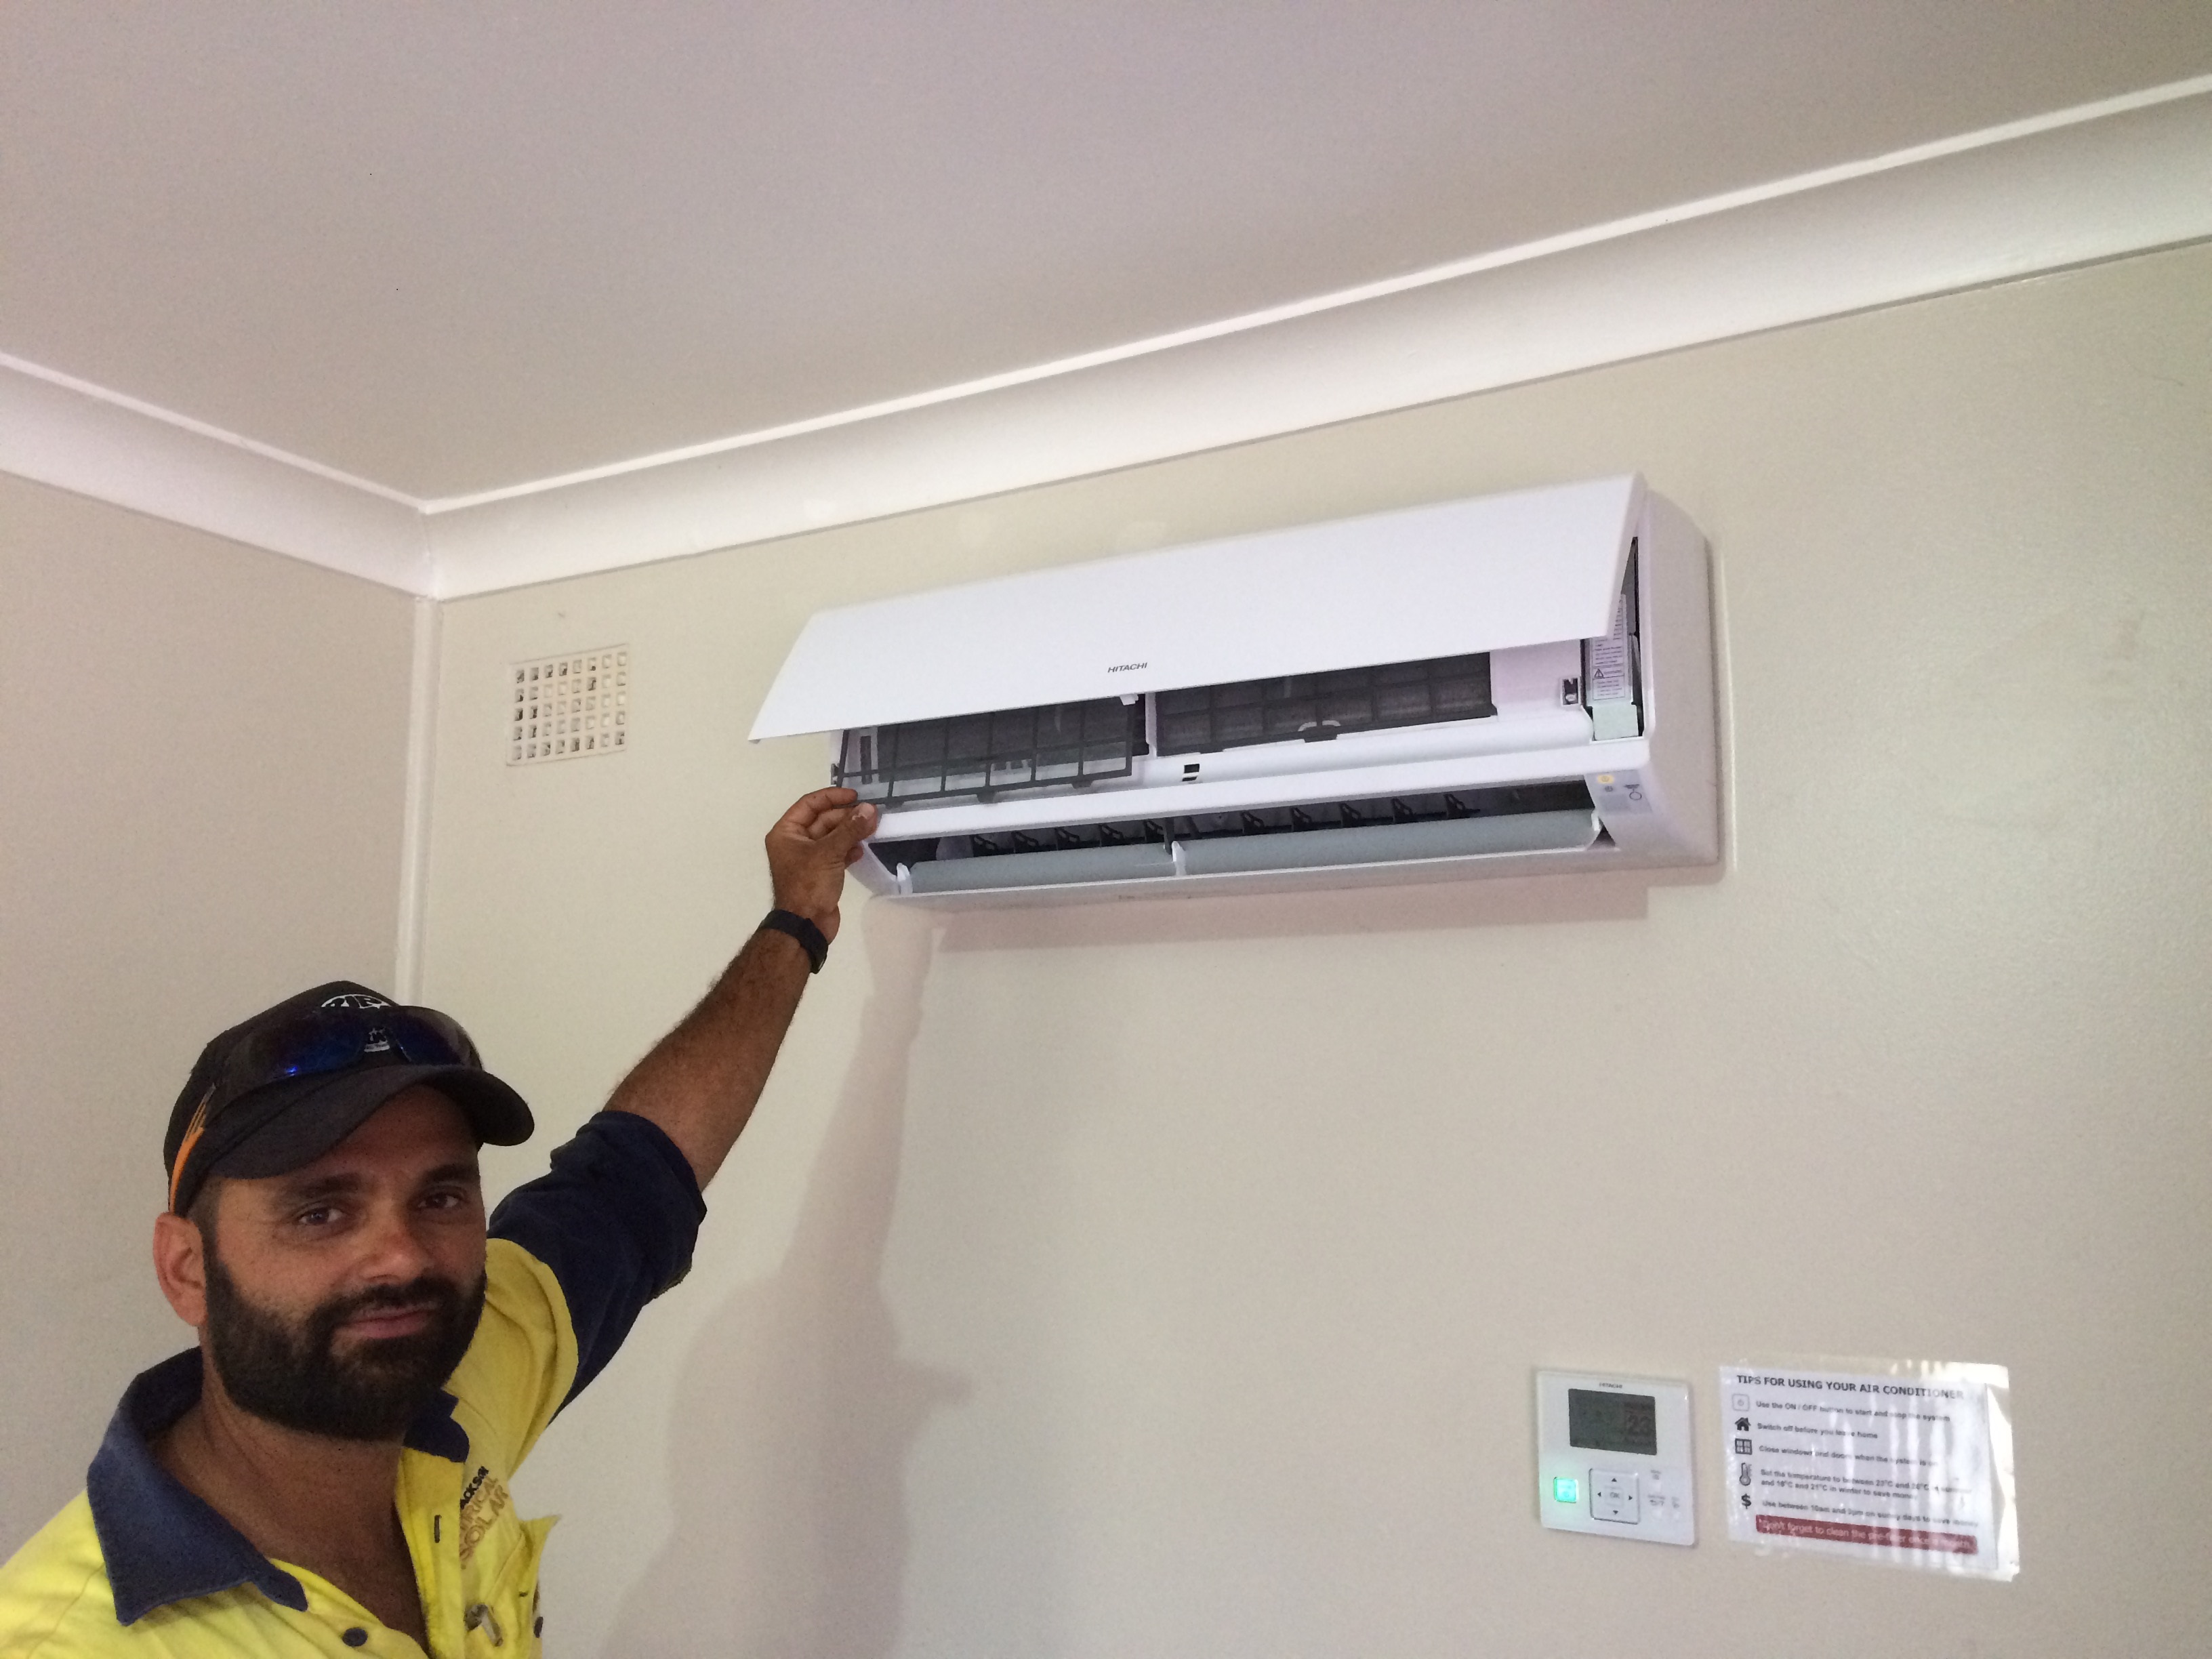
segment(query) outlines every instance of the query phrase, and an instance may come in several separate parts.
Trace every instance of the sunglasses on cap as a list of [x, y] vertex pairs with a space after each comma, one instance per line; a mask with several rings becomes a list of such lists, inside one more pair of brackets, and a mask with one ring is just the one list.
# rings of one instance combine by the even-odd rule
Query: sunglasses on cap
[[477, 1049], [458, 1023], [434, 1009], [389, 1006], [379, 1008], [329, 1008], [307, 1011], [284, 1024], [250, 1032], [226, 1056], [211, 1091], [210, 1113], [251, 1091], [289, 1079], [341, 1071], [365, 1062], [479, 1066]]

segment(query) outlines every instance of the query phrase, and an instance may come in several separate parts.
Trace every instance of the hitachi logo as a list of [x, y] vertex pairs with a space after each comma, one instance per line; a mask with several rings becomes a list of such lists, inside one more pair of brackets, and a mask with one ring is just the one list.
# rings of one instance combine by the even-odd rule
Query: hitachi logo
[[1129, 672], [1144, 669], [1149, 666], [1149, 663], [1146, 661], [1137, 661], [1109, 665], [1106, 672], [1109, 673]]

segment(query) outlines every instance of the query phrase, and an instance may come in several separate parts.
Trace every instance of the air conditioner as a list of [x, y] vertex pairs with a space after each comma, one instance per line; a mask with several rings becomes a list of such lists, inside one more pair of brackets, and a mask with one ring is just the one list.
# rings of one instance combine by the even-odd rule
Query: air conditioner
[[773, 684], [750, 737], [830, 733], [831, 778], [880, 806], [883, 820], [855, 873], [876, 892], [941, 901], [1006, 902], [1713, 862], [1718, 854], [1713, 655], [1705, 543], [1686, 516], [1631, 476], [1407, 509], [1077, 564], [826, 611], [809, 620]]

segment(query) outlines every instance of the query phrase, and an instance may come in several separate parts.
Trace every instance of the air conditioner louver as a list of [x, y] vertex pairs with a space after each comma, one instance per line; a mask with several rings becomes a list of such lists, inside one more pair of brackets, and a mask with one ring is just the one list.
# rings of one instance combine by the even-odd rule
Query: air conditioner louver
[[928, 842], [877, 843], [875, 851], [902, 893], [929, 894], [1224, 875], [1587, 848], [1601, 832], [1586, 786], [1573, 781], [1466, 793], [1314, 803], [1300, 807], [1059, 827], [1048, 841], [1017, 830], [1005, 836], [971, 836]]

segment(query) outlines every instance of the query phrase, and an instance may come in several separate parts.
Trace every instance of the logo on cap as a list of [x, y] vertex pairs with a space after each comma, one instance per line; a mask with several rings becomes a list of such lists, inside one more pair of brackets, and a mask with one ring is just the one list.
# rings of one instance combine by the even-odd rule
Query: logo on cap
[[347, 993], [331, 997], [319, 1006], [326, 1009], [379, 1009], [394, 1006], [384, 999], [369, 993]]

